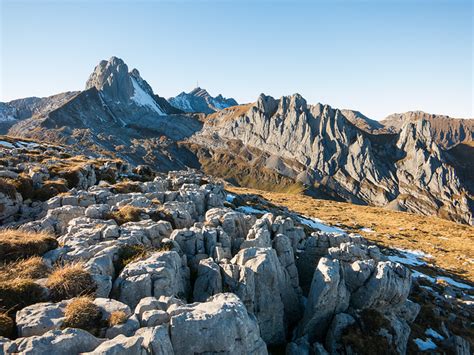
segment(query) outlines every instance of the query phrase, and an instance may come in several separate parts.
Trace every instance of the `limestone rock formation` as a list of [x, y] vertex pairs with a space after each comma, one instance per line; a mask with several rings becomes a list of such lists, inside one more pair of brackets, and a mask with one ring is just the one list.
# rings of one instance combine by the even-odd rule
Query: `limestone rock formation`
[[435, 143], [444, 148], [449, 148], [460, 143], [474, 141], [474, 120], [470, 119], [466, 119], [452, 118], [448, 116], [431, 114], [420, 111], [412, 111], [404, 113], [390, 115], [379, 122], [385, 127], [386, 130], [394, 133], [399, 132], [404, 125], [408, 122], [415, 123], [421, 121], [428, 121], [430, 124], [430, 134]]
[[266, 346], [260, 337], [257, 324], [254, 318], [250, 316], [239, 298], [233, 294], [225, 293], [211, 297], [208, 302], [192, 304], [176, 310], [176, 315], [172, 316], [170, 324], [170, 335], [175, 354], [204, 353], [261, 354], [267, 354]]
[[289, 178], [306, 186], [316, 194], [327, 195], [354, 203], [384, 206], [425, 214], [438, 214], [460, 222], [472, 224], [472, 197], [466, 189], [466, 184], [459, 180], [442, 150], [434, 141], [427, 121], [407, 122], [397, 134], [369, 134], [353, 125], [341, 111], [322, 104], [308, 105], [303, 97], [297, 94], [276, 99], [262, 94], [254, 104], [238, 106], [235, 110], [224, 110], [208, 117], [203, 129], [190, 139], [193, 144], [206, 147], [210, 152], [201, 156], [202, 164], [208, 164], [208, 157], [214, 151], [231, 147], [231, 142], [238, 140], [245, 146], [261, 150], [284, 161], [297, 161], [300, 165], [270, 165], [262, 159], [260, 170], [270, 168], [280, 175]]

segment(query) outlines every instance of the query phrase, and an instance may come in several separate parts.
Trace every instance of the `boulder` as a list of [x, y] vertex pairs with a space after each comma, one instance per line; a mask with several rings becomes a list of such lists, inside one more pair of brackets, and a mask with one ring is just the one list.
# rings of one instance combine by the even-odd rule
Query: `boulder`
[[314, 273], [303, 319], [300, 323], [298, 330], [299, 336], [308, 335], [310, 342], [321, 339], [325, 335], [334, 314], [343, 312], [348, 308], [349, 304], [350, 294], [345, 285], [342, 273], [342, 269], [339, 261], [330, 259], [323, 257], [320, 260]]
[[260, 338], [258, 324], [248, 313], [240, 299], [232, 294], [227, 293], [214, 296], [204, 303], [196, 303], [185, 306], [184, 310], [171, 317], [170, 330], [170, 336], [174, 351], [176, 355], [195, 353], [217, 353], [240, 354], [267, 354], [266, 343]]
[[379, 262], [370, 277], [351, 297], [351, 306], [358, 309], [367, 308], [378, 308], [384, 310], [396, 307], [406, 302], [411, 286], [411, 272], [403, 265], [389, 261], [384, 262]]
[[51, 330], [60, 329], [64, 320], [64, 312], [68, 302], [63, 301], [58, 303], [38, 303], [26, 307], [16, 313], [16, 321], [19, 337], [28, 337], [36, 335], [41, 335]]
[[162, 310], [149, 310], [144, 312], [143, 312], [141, 316], [141, 323], [142, 327], [151, 327], [158, 326], [165, 323], [169, 323], [170, 317], [168, 313]]
[[144, 353], [142, 348], [143, 336], [135, 336], [127, 337], [121, 334], [114, 338], [106, 341], [99, 345], [97, 348], [90, 352], [84, 352], [83, 355], [87, 354], [92, 355], [134, 355]]
[[4, 348], [6, 354], [17, 353], [31, 355], [41, 355], [46, 354], [65, 355], [76, 354], [93, 351], [95, 349], [101, 344], [103, 340], [97, 338], [88, 332], [81, 329], [67, 328], [63, 330], [52, 330], [40, 336], [33, 336], [24, 338], [20, 338], [5, 345]]
[[142, 298], [151, 296], [158, 297], [162, 295], [184, 297], [188, 288], [189, 281], [186, 276], [185, 271], [187, 267], [183, 267], [181, 257], [174, 251], [169, 252], [159, 252], [154, 254], [146, 259], [128, 264], [119, 275], [114, 284], [114, 291], [120, 301], [134, 308]]
[[212, 258], [208, 258], [206, 259], [200, 260], [197, 270], [197, 278], [194, 285], [194, 290], [193, 297], [195, 302], [201, 302], [207, 300], [209, 297], [222, 292], [222, 279], [220, 271], [220, 267], [214, 262]]
[[105, 298], [95, 298], [93, 302], [96, 305], [101, 309], [102, 317], [103, 320], [108, 320], [113, 312], [121, 311], [125, 313], [126, 317], [129, 317], [132, 313], [130, 307], [123, 303], [113, 299]]
[[105, 337], [109, 339], [112, 339], [121, 334], [128, 337], [134, 335], [136, 331], [140, 328], [140, 324], [138, 319], [136, 315], [131, 315], [124, 323], [118, 324], [117, 324], [107, 329], [105, 333]]
[[135, 334], [143, 337], [142, 347], [146, 349], [147, 353], [155, 355], [174, 355], [174, 352], [169, 333], [168, 326], [160, 325], [160, 326], [149, 328], [140, 328]]
[[281, 264], [274, 249], [268, 248], [248, 248], [240, 251], [231, 261], [235, 266], [224, 266], [223, 270], [226, 275], [224, 283], [243, 300], [249, 312], [255, 315], [258, 321], [262, 337], [267, 344], [279, 344], [284, 343], [287, 335], [287, 326], [298, 319], [300, 315], [300, 301], [291, 283], [291, 278]]

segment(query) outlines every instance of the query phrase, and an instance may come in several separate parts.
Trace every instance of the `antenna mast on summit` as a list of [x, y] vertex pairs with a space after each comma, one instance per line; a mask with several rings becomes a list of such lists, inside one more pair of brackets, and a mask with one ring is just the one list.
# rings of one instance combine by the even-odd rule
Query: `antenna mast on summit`
[[196, 87], [199, 87], [199, 83], [197, 79], [196, 83]]

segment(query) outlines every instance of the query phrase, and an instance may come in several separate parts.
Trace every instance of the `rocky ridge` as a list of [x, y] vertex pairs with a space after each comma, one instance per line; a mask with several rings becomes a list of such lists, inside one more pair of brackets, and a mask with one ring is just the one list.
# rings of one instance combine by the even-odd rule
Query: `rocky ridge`
[[393, 114], [385, 118], [380, 122], [388, 132], [399, 132], [400, 130], [406, 122], [414, 122], [422, 120], [429, 121], [430, 123], [430, 133], [437, 144], [446, 149], [448, 149], [460, 143], [472, 142], [474, 139], [474, 119], [464, 119], [452, 118], [448, 116], [431, 114], [420, 111], [413, 111], [400, 114]]
[[[359, 129], [348, 121], [341, 111], [322, 104], [310, 105], [298, 94], [277, 99], [262, 94], [254, 104], [242, 106], [242, 110], [224, 110], [208, 117], [201, 131], [189, 139], [192, 143], [218, 149], [228, 146], [230, 140], [240, 140], [244, 146], [257, 148], [275, 157], [279, 162], [270, 166], [265, 162], [266, 167], [316, 190], [349, 202], [406, 210], [423, 214], [436, 214], [469, 224], [473, 223], [471, 206], [472, 197], [457, 176], [453, 167], [449, 165], [443, 151], [434, 141], [430, 133], [429, 121], [407, 122], [398, 134], [371, 135]], [[297, 161], [300, 166], [289, 166], [285, 161]]]
[[[71, 170], [45, 169], [34, 177], [33, 191], [38, 190], [48, 181], [66, 180], [66, 190], [38, 203], [35, 212], [21, 207], [12, 215], [2, 217], [1, 224], [30, 238], [45, 232], [56, 241], [40, 253], [46, 279], [33, 278], [32, 282], [38, 290], [37, 299], [25, 298], [23, 306], [8, 308], [1, 302], [2, 311], [15, 318], [16, 334], [0, 340], [4, 353], [128, 353], [165, 354], [210, 353], [265, 354], [286, 349], [287, 354], [316, 353], [364, 353], [378, 348], [403, 355], [421, 339], [411, 337], [411, 329], [417, 329], [416, 317], [424, 306], [414, 301], [424, 302], [417, 279], [405, 265], [392, 261], [377, 246], [370, 244], [360, 236], [308, 220], [290, 211], [264, 204], [248, 205], [259, 198], [227, 194], [222, 183], [191, 170], [158, 174], [144, 167], [132, 168], [118, 161], [90, 161], [86, 160], [72, 175], [67, 175]], [[37, 151], [56, 160], [54, 165], [68, 165], [75, 156], [66, 157], [67, 148], [11, 139], [0, 148], [9, 165], [3, 164], [2, 187], [17, 181], [22, 172], [35, 172], [46, 163], [37, 159]], [[470, 343], [447, 321], [441, 325], [433, 323], [434, 333], [427, 340], [462, 354], [469, 353]], [[88, 281], [81, 287], [58, 289], [57, 284], [64, 281], [65, 273], [57, 280], [57, 270], [80, 264], [80, 272]], [[79, 322], [70, 316], [77, 301], [94, 311], [93, 324]], [[1, 279], [0, 292], [16, 292], [9, 280]], [[19, 187], [8, 191], [10, 197], [26, 192]]]
[[210, 114], [228, 107], [236, 106], [237, 102], [232, 98], [225, 98], [220, 94], [213, 98], [206, 90], [199, 87], [197, 87], [188, 93], [183, 92], [176, 96], [168, 99], [171, 105], [185, 112], [192, 113], [201, 113]]
[[13, 100], [5, 103], [0, 103], [0, 134], [4, 134], [8, 131], [10, 127], [22, 120], [36, 116], [40, 116], [52, 111], [61, 106], [78, 94], [78, 92], [67, 92], [42, 98], [35, 97], [31, 97]]

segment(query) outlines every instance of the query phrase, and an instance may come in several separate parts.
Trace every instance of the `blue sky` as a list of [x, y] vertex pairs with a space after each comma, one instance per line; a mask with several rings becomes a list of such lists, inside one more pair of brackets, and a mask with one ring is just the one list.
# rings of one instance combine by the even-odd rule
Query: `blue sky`
[[380, 119], [391, 113], [418, 110], [460, 117], [473, 117], [473, 6], [471, 0], [261, 1], [69, 1], [43, 1], [1, 0], [1, 84], [0, 101], [29, 96], [45, 96], [64, 91], [82, 89], [90, 73], [98, 62], [114, 55], [123, 58], [130, 68], [136, 67], [158, 95], [169, 97], [196, 87], [196, 81], [214, 95], [232, 96], [242, 103], [254, 101], [261, 92], [277, 97], [298, 92], [311, 103], [322, 102], [334, 107], [356, 109], [375, 119]]

